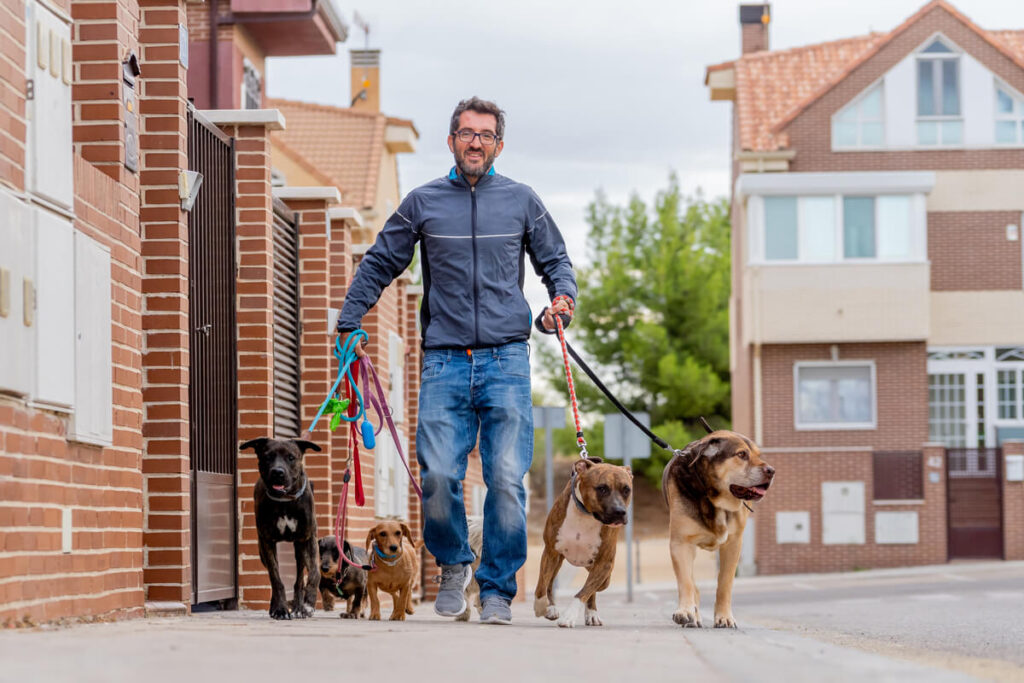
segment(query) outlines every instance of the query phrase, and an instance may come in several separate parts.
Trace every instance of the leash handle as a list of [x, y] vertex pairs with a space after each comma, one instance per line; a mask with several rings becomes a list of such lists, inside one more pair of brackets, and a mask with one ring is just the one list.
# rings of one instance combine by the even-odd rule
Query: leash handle
[[[585, 460], [588, 456], [587, 446], [580, 420], [577, 399], [569, 361], [562, 317], [564, 313], [553, 315], [562, 352], [564, 366], [576, 429], [577, 445], [580, 450], [580, 457]], [[552, 306], [562, 300], [570, 307], [567, 315], [571, 318], [575, 303], [568, 296], [558, 296], [552, 302]]]
[[[337, 378], [306, 432], [311, 436], [317, 423], [325, 411], [331, 399], [335, 396], [342, 381], [347, 376], [351, 380], [351, 365], [358, 357], [355, 352], [356, 343], [369, 340], [368, 334], [362, 329], [357, 329], [350, 333], [343, 347], [339, 338], [335, 340], [333, 355], [339, 360], [339, 370]], [[343, 420], [352, 422], [365, 415], [362, 398], [356, 387], [355, 398], [358, 405], [358, 411], [354, 419], [342, 415]], [[353, 387], [356, 382], [352, 381]]]

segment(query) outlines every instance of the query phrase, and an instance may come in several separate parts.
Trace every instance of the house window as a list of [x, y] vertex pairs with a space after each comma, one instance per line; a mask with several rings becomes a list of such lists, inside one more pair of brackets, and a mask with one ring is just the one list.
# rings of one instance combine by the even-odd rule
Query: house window
[[938, 145], [958, 145], [962, 143], [963, 123], [960, 104], [960, 64], [959, 55], [941, 39], [936, 38], [917, 55], [917, 132], [918, 144], [925, 146]]
[[875, 395], [875, 368], [872, 362], [826, 362], [822, 363], [799, 363], [795, 364], [796, 428], [804, 430], [823, 429], [873, 429], [875, 425], [876, 406]]
[[260, 109], [262, 106], [262, 78], [260, 73], [248, 59], [245, 59], [243, 63], [243, 79], [241, 96], [243, 109]]
[[941, 374], [929, 374], [929, 439], [934, 442], [941, 443], [949, 447], [966, 447], [967, 426], [966, 421], [966, 398], [965, 375], [961, 373], [943, 373]]
[[1016, 369], [1010, 370], [998, 370], [997, 375], [998, 409], [998, 415], [999, 419], [1017, 419], [1018, 391], [1018, 373]]
[[847, 196], [770, 196], [764, 198], [764, 261], [771, 262], [830, 263], [854, 260], [907, 261], [912, 259], [915, 244], [923, 240], [914, 238], [913, 204], [909, 195]]
[[834, 118], [832, 130], [834, 148], [868, 148], [883, 146], [884, 131], [883, 126], [882, 87], [880, 83], [871, 89], [860, 98], [840, 111]]
[[995, 88], [996, 99], [995, 118], [995, 138], [997, 144], [1020, 144], [1024, 138], [1024, 101], [1012, 93], [1007, 87], [997, 84]]

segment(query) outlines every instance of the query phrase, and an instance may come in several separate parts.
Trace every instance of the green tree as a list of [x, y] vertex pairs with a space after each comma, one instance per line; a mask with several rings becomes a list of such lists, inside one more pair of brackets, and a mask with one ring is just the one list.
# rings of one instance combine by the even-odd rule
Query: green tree
[[[728, 427], [730, 408], [728, 329], [728, 303], [730, 288], [730, 230], [728, 201], [683, 196], [674, 173], [667, 188], [657, 193], [652, 210], [635, 194], [625, 206], [612, 205], [601, 191], [587, 208], [588, 236], [588, 264], [578, 270], [579, 304], [567, 339], [629, 410], [650, 412], [653, 431], [678, 449], [704, 432], [696, 420], [703, 415], [716, 427]], [[594, 416], [616, 410], [581, 371], [573, 369], [580, 409]], [[567, 389], [560, 354], [547, 344], [541, 349], [550, 384], [563, 395]], [[636, 462], [633, 468], [659, 483], [662, 467], [671, 455], [653, 445], [650, 460]], [[565, 435], [559, 435], [557, 443], [564, 446]], [[603, 456], [615, 460], [614, 452]], [[603, 454], [591, 447], [593, 455]]]

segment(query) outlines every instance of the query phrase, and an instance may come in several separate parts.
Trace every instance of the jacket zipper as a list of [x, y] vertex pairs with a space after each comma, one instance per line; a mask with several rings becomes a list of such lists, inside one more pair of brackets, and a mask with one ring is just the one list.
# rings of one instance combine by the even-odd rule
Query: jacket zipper
[[477, 275], [477, 245], [476, 241], [477, 223], [477, 202], [475, 192], [475, 185], [470, 185], [472, 209], [471, 214], [472, 249], [473, 253], [473, 276], [474, 298], [474, 348], [479, 347], [479, 289]]

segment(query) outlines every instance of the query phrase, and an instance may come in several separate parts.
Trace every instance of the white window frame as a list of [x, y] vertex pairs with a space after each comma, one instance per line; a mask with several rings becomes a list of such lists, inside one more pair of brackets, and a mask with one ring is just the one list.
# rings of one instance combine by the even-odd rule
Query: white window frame
[[[914, 99], [916, 147], [926, 149], [949, 148], [963, 148], [966, 129], [964, 121], [964, 92], [962, 60], [963, 50], [941, 33], [936, 33], [923, 42], [915, 52], [914, 69]], [[959, 114], [955, 115], [934, 114], [930, 115], [921, 115], [918, 110], [920, 85], [919, 64], [924, 61], [933, 62], [933, 75], [935, 71], [934, 61], [955, 61], [957, 76]], [[958, 122], [960, 126], [960, 141], [955, 143], [944, 142], [942, 138], [942, 123]], [[920, 141], [919, 127], [920, 123], [935, 123], [937, 128], [937, 143], [927, 144]], [[952, 51], [948, 53], [928, 53], [922, 52], [937, 40]], [[933, 84], [936, 88], [934, 95], [936, 101], [941, 101], [943, 87], [941, 78]], [[940, 68], [937, 73], [941, 74]]]
[[[834, 114], [831, 118], [831, 133], [832, 149], [837, 150], [877, 150], [886, 148], [885, 91], [883, 79], [879, 79]], [[842, 145], [838, 143], [836, 132], [836, 123], [843, 123], [839, 119], [842, 114], [852, 108], [856, 109], [856, 118], [855, 122], [857, 129], [857, 143], [853, 145]], [[875, 90], [879, 90], [879, 116], [875, 118], [863, 118], [860, 106], [865, 99], [872, 94]], [[867, 145], [862, 142], [863, 134], [863, 127], [864, 123], [879, 123], [881, 127], [881, 142], [876, 145]]]
[[[998, 78], [994, 78], [994, 86], [993, 90], [994, 106], [993, 140], [996, 147], [1018, 147], [1024, 144], [1024, 95]], [[999, 142], [997, 135], [997, 127], [1000, 122], [1014, 122], [1015, 140], [1007, 142]], [[1014, 111], [1008, 114], [998, 112], [999, 91], [1001, 90], [1013, 100]]]
[[[796, 431], [854, 431], [872, 430], [877, 429], [877, 407], [878, 401], [876, 363], [871, 359], [858, 359], [854, 360], [820, 361], [796, 361], [793, 366], [793, 405], [794, 427]], [[822, 423], [801, 423], [799, 405], [799, 391], [800, 369], [814, 367], [868, 367], [870, 372], [871, 412], [870, 422], [848, 423], [844, 422]]]
[[[756, 206], [748, 218], [751, 234], [750, 265], [817, 265], [883, 263], [924, 263], [927, 259], [925, 198], [923, 194], [905, 192], [875, 193], [850, 192], [838, 194], [778, 194], [750, 197]], [[797, 203], [797, 245], [798, 253], [796, 259], [767, 259], [767, 223], [763, 200], [768, 197], [793, 197]], [[847, 258], [845, 254], [844, 197], [869, 197], [874, 199], [874, 219], [875, 257]], [[804, 201], [811, 198], [828, 197], [833, 199], [834, 220], [833, 260], [811, 260], [802, 257], [807, 245], [806, 229], [804, 225]], [[883, 196], [906, 197], [910, 204], [909, 226], [910, 252], [906, 257], [879, 257], [881, 236], [879, 212], [881, 204], [878, 200]]]

